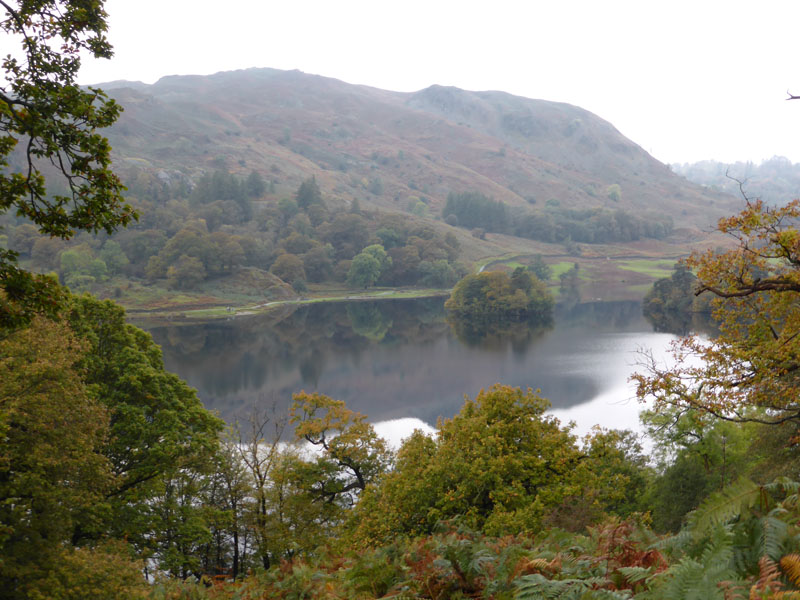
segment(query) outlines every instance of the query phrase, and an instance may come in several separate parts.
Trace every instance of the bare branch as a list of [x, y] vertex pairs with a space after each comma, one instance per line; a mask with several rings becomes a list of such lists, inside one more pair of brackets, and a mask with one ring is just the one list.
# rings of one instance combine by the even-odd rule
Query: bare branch
[[717, 296], [723, 298], [738, 298], [750, 296], [758, 292], [772, 291], [773, 292], [800, 292], [800, 284], [791, 280], [782, 278], [770, 278], [754, 281], [751, 285], [742, 287], [736, 290], [730, 291], [726, 291], [714, 286], [708, 285], [701, 285], [695, 293], [696, 297], [706, 291], [710, 291]]
[[748, 180], [747, 178], [743, 180], [739, 180], [738, 178], [734, 177], [729, 174], [729, 169], [726, 169], [725, 177], [737, 183], [741, 195], [749, 207], [752, 199], [748, 197], [745, 191], [744, 187]]

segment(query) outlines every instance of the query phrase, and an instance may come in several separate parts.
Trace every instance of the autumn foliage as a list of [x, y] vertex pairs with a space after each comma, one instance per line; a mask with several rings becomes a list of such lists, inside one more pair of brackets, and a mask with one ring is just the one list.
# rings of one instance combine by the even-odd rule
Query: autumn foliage
[[790, 421], [800, 424], [800, 301], [800, 232], [796, 227], [800, 212], [800, 201], [794, 201], [782, 207], [770, 207], [757, 200], [749, 203], [740, 214], [721, 220], [717, 228], [737, 241], [735, 248], [721, 253], [710, 250], [692, 255], [686, 264], [698, 274], [697, 294], [712, 294], [714, 315], [719, 325], [720, 333], [712, 342], [695, 335], [686, 336], [674, 343], [675, 367], [665, 367], [646, 356], [646, 371], [634, 377], [640, 398], [654, 397], [658, 406], [672, 406], [726, 419], [777, 424]]

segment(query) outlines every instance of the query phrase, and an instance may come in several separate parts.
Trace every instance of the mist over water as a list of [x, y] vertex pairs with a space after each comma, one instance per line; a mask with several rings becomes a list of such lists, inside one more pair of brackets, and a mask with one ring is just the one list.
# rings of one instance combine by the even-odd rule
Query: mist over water
[[263, 408], [275, 405], [278, 412], [286, 412], [292, 394], [301, 390], [321, 393], [345, 401], [350, 408], [366, 414], [394, 444], [416, 428], [434, 427], [439, 417], [449, 418], [462, 407], [465, 395], [471, 397], [495, 383], [538, 389], [553, 405], [552, 413], [565, 422], [576, 421], [578, 434], [598, 423], [606, 427], [637, 428], [640, 405], [633, 399], [633, 388], [626, 380], [636, 369], [636, 351], [647, 347], [662, 356], [673, 335], [653, 332], [652, 326], [643, 318], [639, 302], [589, 303], [558, 311], [552, 326], [518, 325], [466, 335], [446, 322], [442, 298], [310, 305], [272, 313], [201, 325], [176, 325], [150, 329], [157, 343], [161, 344], [167, 368], [188, 381], [208, 408], [218, 411], [229, 423], [247, 416], [255, 406]]

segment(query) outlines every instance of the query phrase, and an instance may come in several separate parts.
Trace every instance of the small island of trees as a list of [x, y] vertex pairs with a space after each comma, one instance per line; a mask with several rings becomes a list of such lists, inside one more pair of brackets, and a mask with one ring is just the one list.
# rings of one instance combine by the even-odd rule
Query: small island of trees
[[711, 325], [711, 300], [708, 295], [696, 295], [695, 292], [701, 283], [686, 264], [680, 262], [675, 264], [673, 272], [670, 277], [659, 279], [647, 293], [643, 301], [643, 314], [653, 325], [656, 331], [669, 332], [684, 335], [688, 332], [708, 329]]
[[457, 318], [464, 318], [490, 320], [513, 320], [536, 319], [545, 320], [551, 318], [554, 302], [553, 298], [543, 282], [523, 267], [519, 267], [510, 275], [501, 271], [484, 272], [466, 276], [456, 284], [449, 299], [445, 302], [445, 307], [450, 314]]

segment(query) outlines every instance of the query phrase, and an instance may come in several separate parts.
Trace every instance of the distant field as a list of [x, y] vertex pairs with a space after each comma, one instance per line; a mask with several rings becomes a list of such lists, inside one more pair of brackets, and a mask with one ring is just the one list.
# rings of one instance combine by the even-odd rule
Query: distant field
[[509, 261], [511, 262], [504, 263], [509, 269], [513, 270], [519, 267], [526, 267], [529, 265], [514, 261]]
[[622, 260], [616, 262], [618, 268], [650, 276], [656, 278], [661, 278], [668, 277], [672, 274], [675, 261], [671, 260], [655, 259], [638, 259], [634, 260]]
[[576, 261], [561, 261], [563, 262], [554, 263], [549, 265], [552, 270], [552, 279], [557, 281], [561, 274], [565, 273], [571, 269]]
[[628, 286], [628, 289], [634, 292], [639, 292], [643, 296], [652, 289], [652, 284], [644, 284], [632, 285]]

